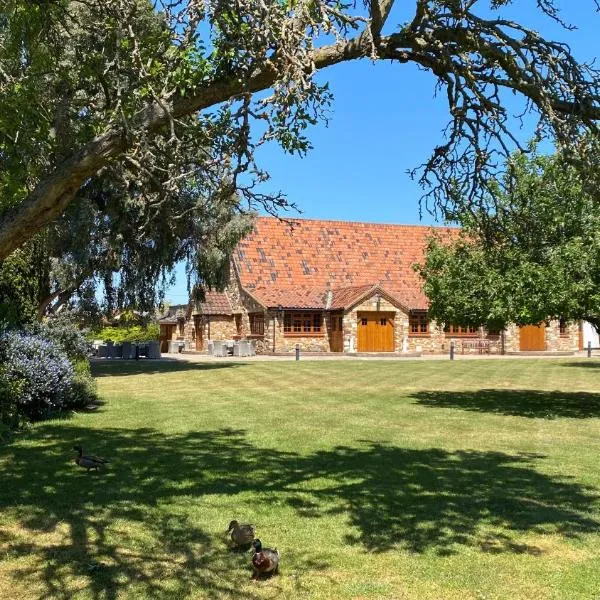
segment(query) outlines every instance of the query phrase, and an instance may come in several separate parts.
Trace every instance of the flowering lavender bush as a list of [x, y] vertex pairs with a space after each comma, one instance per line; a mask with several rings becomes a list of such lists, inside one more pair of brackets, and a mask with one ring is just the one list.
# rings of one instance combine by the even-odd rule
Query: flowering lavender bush
[[17, 409], [19, 413], [33, 420], [42, 418], [53, 411], [61, 408], [68, 399], [69, 390], [74, 376], [73, 366], [58, 344], [39, 335], [13, 331], [3, 333], [0, 337], [0, 361], [2, 365], [2, 377], [8, 385], [18, 386], [19, 391], [16, 400]]

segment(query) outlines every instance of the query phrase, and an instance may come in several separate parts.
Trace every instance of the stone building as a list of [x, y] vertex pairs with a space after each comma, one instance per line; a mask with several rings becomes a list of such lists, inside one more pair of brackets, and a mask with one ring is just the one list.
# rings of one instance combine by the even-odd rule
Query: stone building
[[580, 324], [555, 321], [524, 327], [511, 326], [502, 332], [448, 324], [441, 326], [427, 318], [428, 301], [422, 291], [422, 282], [412, 265], [422, 261], [427, 241], [434, 231], [441, 236], [455, 237], [459, 229], [447, 228], [301, 219], [286, 222], [272, 217], [261, 217], [256, 220], [254, 231], [239, 243], [232, 258], [230, 284], [223, 293], [207, 292], [205, 301], [196, 306], [176, 306], [160, 321], [164, 339], [181, 339], [189, 349], [205, 351], [210, 340], [254, 339], [258, 353], [293, 353], [297, 344], [303, 351], [318, 352], [372, 353], [446, 353], [453, 342], [457, 352], [577, 351], [581, 344]]

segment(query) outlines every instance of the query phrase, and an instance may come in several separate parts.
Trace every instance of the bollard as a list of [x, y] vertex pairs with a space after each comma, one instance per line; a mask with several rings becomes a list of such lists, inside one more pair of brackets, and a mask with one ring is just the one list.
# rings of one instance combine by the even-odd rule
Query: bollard
[[591, 341], [588, 341], [587, 352], [587, 357], [590, 358], [591, 358]]
[[300, 358], [300, 348], [299, 344], [296, 344], [295, 347], [295, 358], [297, 362]]
[[454, 360], [454, 356], [455, 350], [454, 341], [451, 341], [450, 346], [450, 360]]

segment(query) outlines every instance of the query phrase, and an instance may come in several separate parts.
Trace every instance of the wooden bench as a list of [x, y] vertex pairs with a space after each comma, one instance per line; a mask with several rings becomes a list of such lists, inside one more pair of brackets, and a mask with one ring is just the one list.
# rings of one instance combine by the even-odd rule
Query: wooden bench
[[476, 350], [480, 354], [490, 354], [490, 341], [486, 339], [470, 339], [466, 340], [461, 340], [461, 351], [463, 355], [467, 351]]

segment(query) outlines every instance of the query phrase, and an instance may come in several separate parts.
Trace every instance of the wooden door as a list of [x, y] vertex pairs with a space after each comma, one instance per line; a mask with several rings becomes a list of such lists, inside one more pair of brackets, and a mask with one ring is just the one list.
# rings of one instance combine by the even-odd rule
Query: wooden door
[[531, 325], [520, 327], [520, 351], [545, 351], [546, 347], [545, 338], [545, 326], [543, 324], [538, 326], [534, 325]]
[[159, 339], [160, 343], [160, 349], [161, 353], [168, 353], [168, 342], [172, 339], [174, 330], [176, 325], [164, 325], [164, 324], [160, 326], [160, 335]]
[[200, 315], [194, 315], [195, 341], [195, 348], [197, 352], [203, 350], [203, 333], [202, 320]]
[[394, 352], [394, 328], [393, 313], [377, 312], [358, 312], [357, 339], [357, 346], [358, 352]]
[[330, 352], [343, 352], [343, 313], [332, 313], [330, 317], [330, 331], [329, 335], [330, 347]]
[[583, 325], [583, 321], [579, 321], [578, 332], [578, 348], [580, 351], [584, 350], [584, 340]]

